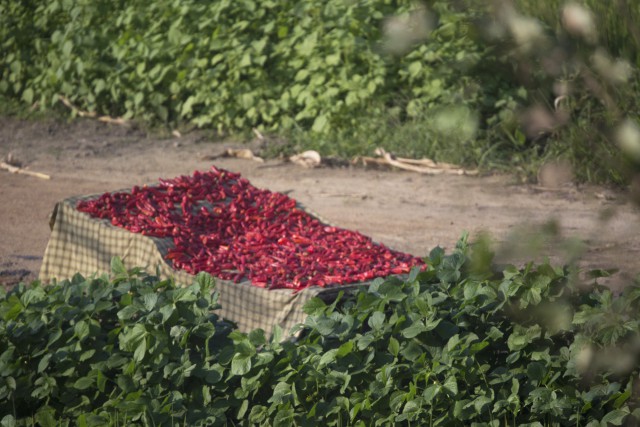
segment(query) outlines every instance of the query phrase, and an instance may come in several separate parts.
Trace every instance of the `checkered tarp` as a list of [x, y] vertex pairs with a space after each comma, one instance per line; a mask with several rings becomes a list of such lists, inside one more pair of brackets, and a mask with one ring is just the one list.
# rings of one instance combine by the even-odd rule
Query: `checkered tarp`
[[[78, 201], [95, 198], [100, 195], [92, 195], [66, 199], [56, 204], [50, 222], [52, 232], [45, 253], [40, 273], [40, 280], [45, 281], [69, 278], [78, 273], [85, 276], [110, 272], [111, 259], [116, 256], [120, 257], [127, 268], [141, 267], [163, 279], [173, 277], [177, 283], [188, 285], [193, 282], [193, 276], [185, 272], [171, 268], [163, 258], [173, 243], [170, 238], [156, 238], [134, 233], [112, 225], [106, 220], [92, 218], [89, 214], [78, 211], [76, 207]], [[220, 317], [236, 322], [240, 330], [246, 332], [260, 328], [270, 333], [274, 325], [279, 325], [287, 332], [295, 325], [304, 321], [305, 315], [301, 308], [311, 297], [318, 296], [326, 300], [334, 299], [340, 290], [353, 289], [356, 285], [327, 288], [312, 287], [296, 293], [288, 289], [279, 289], [269, 290], [253, 286], [248, 282], [237, 283], [216, 279], [216, 288], [219, 293], [219, 301], [222, 307], [219, 313]]]

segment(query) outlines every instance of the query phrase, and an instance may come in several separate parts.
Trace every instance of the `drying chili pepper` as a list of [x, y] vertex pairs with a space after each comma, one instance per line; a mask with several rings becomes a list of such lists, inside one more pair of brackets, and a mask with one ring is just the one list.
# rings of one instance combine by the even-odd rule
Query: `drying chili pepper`
[[213, 167], [210, 172], [196, 172], [191, 176], [182, 176], [172, 179], [160, 179], [157, 186], [133, 187], [130, 192], [106, 193], [93, 200], [79, 201], [77, 209], [94, 217], [106, 219], [116, 226], [149, 236], [173, 239], [174, 244], [165, 257], [174, 267], [192, 274], [205, 271], [219, 278], [236, 282], [249, 279], [254, 286], [300, 290], [310, 286], [325, 286], [360, 282], [390, 275], [408, 273], [412, 267], [427, 268], [423, 260], [388, 248], [357, 232], [327, 225], [297, 207], [295, 200], [285, 195], [254, 187], [238, 174]]

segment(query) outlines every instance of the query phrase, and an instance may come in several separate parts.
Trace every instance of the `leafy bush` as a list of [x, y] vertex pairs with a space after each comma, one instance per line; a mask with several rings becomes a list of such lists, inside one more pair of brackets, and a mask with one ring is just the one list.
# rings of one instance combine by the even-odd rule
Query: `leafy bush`
[[309, 315], [298, 339], [290, 340], [278, 329], [269, 340], [261, 329], [243, 335], [212, 314], [218, 306], [210, 277], [202, 274], [186, 289], [135, 271], [126, 272], [116, 259], [112, 278], [75, 278], [46, 287], [37, 283], [12, 289], [0, 302], [0, 412], [5, 414], [1, 425], [68, 425], [77, 420], [79, 425], [183, 424], [234, 425], [411, 425], [620, 425], [637, 420], [639, 397], [634, 379], [638, 377], [640, 286], [631, 287], [617, 298], [600, 286], [579, 287], [572, 272], [545, 264], [517, 269], [511, 266], [498, 273], [481, 265], [462, 239], [455, 252], [447, 257], [439, 248], [430, 253], [430, 269], [423, 273], [413, 272], [404, 282], [396, 278], [381, 280], [328, 304], [313, 298], [304, 308]]
[[396, 7], [381, 1], [368, 3], [314, 2], [199, 1], [111, 2], [70, 2], [61, 0], [52, 2], [6, 3], [0, 4], [3, 76], [0, 91], [46, 106], [56, 103], [60, 94], [66, 96], [82, 109], [168, 123], [191, 121], [199, 125], [228, 130], [246, 129], [258, 125], [270, 127], [286, 126], [293, 122], [310, 123], [315, 131], [324, 129], [330, 118], [363, 105], [384, 85], [385, 64], [383, 58], [374, 52], [372, 43], [378, 36], [378, 22]]
[[[459, 12], [444, 1], [435, 1], [430, 15], [422, 8], [415, 9], [409, 1], [344, 2], [340, 1], [218, 2], [160, 0], [150, 4], [138, 2], [75, 2], [57, 0], [0, 4], [0, 37], [2, 41], [0, 93], [48, 108], [65, 96], [81, 109], [175, 125], [186, 122], [226, 131], [246, 130], [255, 126], [271, 130], [304, 129], [328, 137], [333, 130], [342, 131], [355, 127], [365, 118], [399, 120], [427, 115], [432, 105], [481, 107], [482, 93], [490, 92], [500, 79], [491, 72], [480, 82], [472, 69], [487, 59], [489, 48], [475, 41], [469, 23], [478, 13], [478, 7]], [[395, 16], [401, 26], [408, 23], [419, 36], [391, 49], [381, 35], [384, 21]], [[437, 11], [439, 22], [436, 26], [431, 21]], [[429, 34], [429, 43], [418, 43]]]
[[[579, 180], [624, 183], [630, 180], [615, 137], [618, 125], [638, 111], [638, 73], [640, 36], [633, 25], [640, 9], [624, 2], [585, 1], [599, 16], [592, 24], [601, 37], [572, 34], [561, 22], [560, 0], [537, 2], [522, 0], [496, 8], [489, 2], [431, 0], [421, 6], [407, 0], [357, 2], [306, 0], [302, 1], [160, 0], [152, 2], [36, 0], [0, 3], [0, 96], [49, 109], [63, 96], [83, 110], [119, 116], [174, 127], [187, 124], [230, 132], [243, 132], [255, 127], [287, 137], [288, 143], [283, 149], [317, 149], [323, 154], [346, 156], [369, 154], [378, 145], [397, 154], [489, 167], [521, 167], [530, 178], [545, 159], [568, 158]], [[615, 56], [628, 57], [629, 68]], [[619, 70], [618, 77], [609, 75], [614, 68]]]
[[101, 425], [140, 422], [166, 423], [171, 420], [206, 420], [217, 410], [208, 386], [221, 380], [224, 369], [214, 363], [212, 353], [218, 353], [230, 329], [230, 324], [218, 320], [213, 312], [217, 307], [211, 276], [200, 275], [190, 287], [179, 288], [169, 281], [160, 281], [135, 271], [127, 272], [118, 260], [113, 260], [114, 273], [110, 281], [105, 277], [89, 279], [76, 275], [73, 279], [45, 287], [36, 282], [29, 286], [19, 285], [3, 298], [0, 307], [1, 322], [0, 327], [0, 414], [10, 414], [3, 419], [3, 425], [38, 423], [43, 426], [69, 425], [77, 420], [77, 425]]

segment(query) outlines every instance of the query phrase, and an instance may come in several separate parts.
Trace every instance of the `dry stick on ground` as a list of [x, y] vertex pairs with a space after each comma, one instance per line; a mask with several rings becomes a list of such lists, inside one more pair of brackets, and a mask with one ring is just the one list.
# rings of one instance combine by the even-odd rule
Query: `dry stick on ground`
[[4, 162], [0, 162], [0, 168], [8, 171], [12, 173], [15, 173], [27, 175], [48, 180], [52, 178], [48, 175], [43, 173], [30, 171], [19, 167], [14, 166]]
[[218, 154], [212, 155], [206, 155], [201, 157], [201, 160], [215, 160], [219, 158], [235, 158], [251, 160], [261, 163], [263, 163], [264, 159], [260, 157], [255, 155], [250, 149], [242, 148], [241, 149], [227, 148], [222, 152]]
[[386, 165], [423, 174], [429, 174], [433, 175], [442, 174], [471, 175], [478, 175], [478, 170], [467, 170], [455, 165], [448, 163], [437, 163], [430, 159], [416, 159], [396, 158], [381, 148], [377, 148], [374, 153], [382, 158], [361, 157], [360, 159], [364, 164], [373, 163], [380, 165]]
[[99, 116], [94, 112], [89, 112], [81, 110], [71, 103], [69, 99], [62, 95], [58, 95], [61, 102], [70, 109], [76, 114], [81, 117], [85, 117], [94, 118], [102, 122], [120, 125], [126, 125], [129, 123], [123, 118], [119, 117], [115, 118], [108, 116]]

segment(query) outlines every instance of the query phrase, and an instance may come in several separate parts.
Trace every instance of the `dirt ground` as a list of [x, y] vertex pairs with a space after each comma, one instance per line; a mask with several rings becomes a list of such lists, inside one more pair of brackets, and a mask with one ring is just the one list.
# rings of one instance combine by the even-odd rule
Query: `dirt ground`
[[[627, 200], [624, 193], [605, 187], [565, 185], [552, 188], [518, 184], [513, 177], [502, 175], [476, 177], [443, 175], [429, 176], [404, 171], [374, 170], [357, 167], [322, 167], [309, 169], [281, 160], [271, 160], [264, 163], [234, 158], [206, 159], [233, 145], [212, 142], [196, 131], [181, 137], [156, 137], [132, 127], [105, 124], [92, 120], [79, 120], [72, 123], [48, 120], [36, 122], [4, 117], [0, 119], [0, 159], [11, 153], [29, 169], [51, 175], [50, 181], [0, 170], [0, 284], [7, 285], [36, 279], [50, 233], [48, 220], [56, 202], [71, 196], [112, 191], [209, 168], [212, 164], [241, 174], [257, 186], [287, 193], [333, 224], [359, 231], [395, 249], [424, 257], [435, 245], [451, 250], [464, 230], [468, 231], [472, 241], [486, 231], [496, 244], [499, 262], [521, 262], [550, 255], [553, 262], [562, 263], [573, 253], [565, 247], [582, 248], [579, 264], [582, 268], [620, 269], [605, 283], [616, 288], [629, 284], [640, 271], [640, 209]], [[542, 228], [551, 222], [557, 225], [561, 238], [540, 239]], [[536, 254], [522, 249], [542, 239], [544, 249]]]

